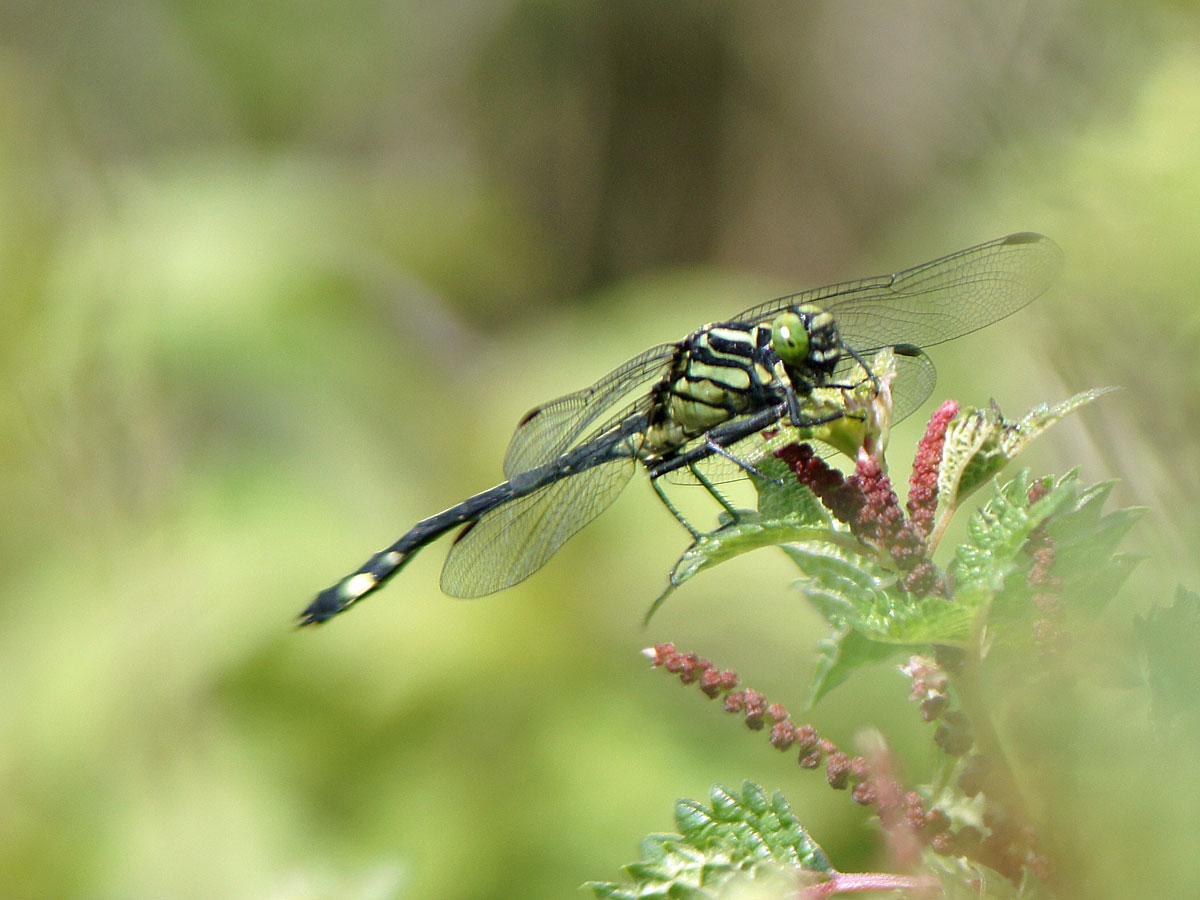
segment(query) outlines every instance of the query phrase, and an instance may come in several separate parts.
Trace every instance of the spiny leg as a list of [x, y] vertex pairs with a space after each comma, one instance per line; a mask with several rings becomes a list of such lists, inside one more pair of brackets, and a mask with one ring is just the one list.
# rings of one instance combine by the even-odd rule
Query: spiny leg
[[664, 505], [675, 517], [692, 536], [694, 540], [700, 540], [703, 536], [682, 514], [667, 496], [664, 490], [660, 485], [657, 477], [652, 476], [650, 480], [653, 488]]
[[[711, 437], [707, 437], [705, 445], [710, 451], [730, 461], [748, 473], [767, 481], [781, 485], [785, 483], [780, 479], [771, 477], [758, 470], [754, 465], [738, 457], [723, 446], [713, 441]], [[700, 474], [694, 463], [689, 463], [688, 467], [701, 483], [728, 509], [728, 505], [708, 480]]]
[[[843, 344], [843, 350], [849, 354], [859, 365], [866, 374], [868, 379], [872, 382], [874, 390], [878, 393], [881, 387], [879, 378], [868, 364], [859, 353], [849, 346]], [[845, 389], [852, 389], [857, 387], [857, 383], [853, 385], [827, 385], [831, 387], [837, 387]]]
[[693, 462], [688, 464], [688, 470], [704, 489], [709, 492], [718, 503], [737, 521], [738, 511], [733, 506], [725, 495], [716, 489], [716, 486]]
[[735, 522], [740, 518], [738, 511], [716, 487], [710, 479], [702, 473], [695, 463], [689, 463], [688, 469], [697, 480], [717, 501]]
[[[740, 513], [715, 485], [698, 467], [695, 462], [688, 462], [687, 467], [700, 485], [704, 487], [734, 521], [740, 519]], [[696, 541], [704, 535], [692, 525], [667, 496], [659, 483], [658, 477], [651, 476], [651, 485], [665, 506], [689, 532]], [[748, 464], [727, 453], [722, 447], [722, 454], [728, 457], [747, 470], [761, 477], [767, 478]]]

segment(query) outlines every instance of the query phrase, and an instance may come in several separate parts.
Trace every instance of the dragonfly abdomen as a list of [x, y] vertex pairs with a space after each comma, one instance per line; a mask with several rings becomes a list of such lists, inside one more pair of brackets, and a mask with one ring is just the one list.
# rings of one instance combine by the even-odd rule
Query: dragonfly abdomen
[[[472, 527], [489, 514], [558, 482], [587, 472], [610, 463], [626, 461], [630, 464], [640, 456], [646, 419], [644, 415], [635, 414], [618, 423], [614, 428], [587, 444], [574, 448], [549, 462], [475, 495], [452, 507], [419, 522], [395, 543], [374, 555], [356, 571], [320, 593], [301, 615], [301, 625], [322, 622], [343, 611], [380, 587], [410, 561], [421, 548], [460, 526], [468, 526], [458, 536], [456, 543], [466, 537]], [[474, 596], [471, 592], [459, 596]]]

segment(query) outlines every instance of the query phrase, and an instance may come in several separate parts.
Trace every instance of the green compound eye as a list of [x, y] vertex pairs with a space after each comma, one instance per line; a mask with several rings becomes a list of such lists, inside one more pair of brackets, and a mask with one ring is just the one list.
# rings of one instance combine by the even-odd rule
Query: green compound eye
[[807, 360], [810, 348], [809, 334], [800, 315], [789, 311], [777, 316], [772, 323], [772, 347], [781, 360], [790, 364], [800, 364]]

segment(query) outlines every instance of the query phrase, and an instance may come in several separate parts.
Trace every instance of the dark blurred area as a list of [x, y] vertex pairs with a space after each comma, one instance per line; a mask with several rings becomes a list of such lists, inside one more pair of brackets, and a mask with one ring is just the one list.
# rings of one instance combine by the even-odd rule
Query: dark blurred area
[[[640, 621], [686, 538], [641, 485], [522, 587], [478, 603], [452, 603], [436, 590], [442, 547], [429, 548], [390, 589], [324, 629], [294, 633], [290, 623], [310, 597], [419, 519], [497, 481], [509, 430], [532, 404], [585, 385], [641, 350], [780, 293], [902, 268], [1015, 230], [1044, 230], [1066, 250], [1062, 281], [1029, 311], [935, 353], [942, 396], [1018, 412], [1099, 384], [1125, 387], [1043, 438], [1025, 463], [1042, 473], [1081, 467], [1086, 481], [1120, 478], [1119, 502], [1151, 507], [1134, 549], [1149, 556], [1115, 622], [1196, 578], [1199, 390], [1200, 18], [1192, 4], [1083, 2], [571, 3], [549, 0], [431, 5], [406, 2], [0, 2], [0, 483], [4, 696], [0, 703], [0, 879], [6, 897], [554, 897], [615, 874], [645, 832], [669, 829], [672, 800], [748, 776], [784, 790], [844, 871], [877, 864], [879, 848], [861, 846], [862, 813], [644, 670], [637, 649], [666, 638], [737, 668], [798, 708], [821, 626], [787, 586], [793, 573], [767, 553], [688, 585], [645, 631]], [[1192, 825], [1185, 811], [1153, 807], [1134, 852], [1113, 788], [1055, 818], [1113, 825], [1094, 847], [1107, 879], [1079, 896], [1187, 896], [1198, 884], [1165, 850]], [[865, 724], [880, 727], [919, 773], [929, 737], [904, 704], [903, 679], [880, 670], [880, 685], [849, 683], [811, 715], [841, 742]], [[928, 409], [896, 431], [893, 467], [902, 474]], [[1154, 854], [1153, 873], [1110, 862]], [[1108, 770], [1092, 755], [1079, 771], [1100, 780]]]
[[[1123, 108], [1155, 41], [1146, 22], [1093, 10], [1089, 21], [1073, 21], [1052, 5], [848, 4], [645, 4], [623, 1], [595, 7], [518, 3], [483, 43], [471, 86], [479, 160], [531, 214], [554, 257], [568, 263], [554, 291], [578, 292], [655, 267], [717, 262], [775, 272], [833, 272], [940, 196], [1002, 145], [1016, 155], [1024, 143], [1064, 141], [1098, 117]], [[1096, 46], [1113, 46], [1113, 56], [1094, 55]]]

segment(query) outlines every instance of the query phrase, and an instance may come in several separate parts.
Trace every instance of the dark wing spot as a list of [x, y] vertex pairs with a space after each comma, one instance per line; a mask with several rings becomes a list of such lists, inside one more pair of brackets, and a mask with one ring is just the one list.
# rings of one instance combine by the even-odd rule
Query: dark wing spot
[[[452, 545], [457, 543], [466, 537], [466, 536], [478, 523], [478, 521], [473, 521], [466, 524], [464, 528], [456, 535], [452, 543]], [[535, 414], [538, 410], [533, 411]]]
[[517, 427], [519, 428], [524, 426], [530, 422], [533, 419], [543, 412], [544, 407], [537, 407], [527, 412], [519, 421]]
[[1030, 232], [1013, 233], [1007, 236], [1003, 239], [1003, 243], [1008, 245], [1037, 243], [1047, 240], [1044, 236], [1038, 233]]

